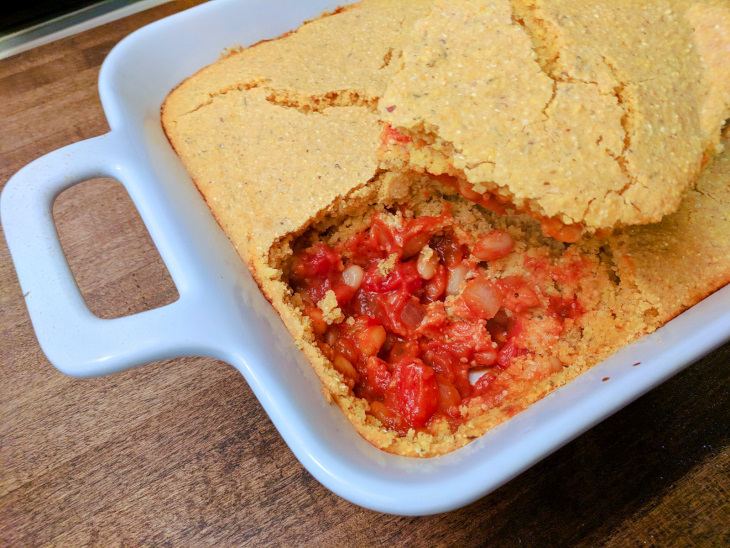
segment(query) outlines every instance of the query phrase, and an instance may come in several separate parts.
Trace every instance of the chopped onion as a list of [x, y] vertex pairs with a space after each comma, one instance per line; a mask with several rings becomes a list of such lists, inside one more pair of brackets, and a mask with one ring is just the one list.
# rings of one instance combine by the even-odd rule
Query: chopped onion
[[415, 328], [420, 325], [426, 313], [423, 306], [419, 303], [417, 299], [410, 299], [405, 305], [401, 313], [401, 319], [406, 326], [410, 328]]

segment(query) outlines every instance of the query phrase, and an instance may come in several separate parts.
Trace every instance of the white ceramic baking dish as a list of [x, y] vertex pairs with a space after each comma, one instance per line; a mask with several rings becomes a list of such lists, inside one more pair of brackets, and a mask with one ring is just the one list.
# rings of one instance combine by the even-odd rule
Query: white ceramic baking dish
[[[2, 194], [1, 212], [3, 227], [37, 336], [49, 360], [64, 373], [82, 377], [115, 372], [151, 361], [187, 355], [204, 355], [227, 361], [242, 373], [276, 426], [300, 462], [324, 485], [347, 500], [371, 509], [398, 514], [419, 515], [448, 511], [478, 499], [730, 338], [730, 287], [723, 288], [655, 333], [635, 343], [463, 449], [442, 457], [420, 460], [387, 455], [362, 440], [335, 406], [324, 403], [318, 380], [225, 237], [164, 136], [160, 122], [160, 106], [168, 92], [191, 73], [217, 59], [225, 49], [275, 37], [336, 6], [329, 0], [217, 0], [164, 19], [132, 34], [115, 47], [102, 66], [99, 81], [101, 99], [111, 130], [108, 134], [60, 149], [31, 163], [12, 178]], [[118, 319], [98, 319], [87, 309], [66, 263], [53, 223], [51, 209], [54, 198], [65, 188], [94, 177], [112, 177], [122, 182], [138, 209], [179, 291], [179, 300], [165, 307]]]

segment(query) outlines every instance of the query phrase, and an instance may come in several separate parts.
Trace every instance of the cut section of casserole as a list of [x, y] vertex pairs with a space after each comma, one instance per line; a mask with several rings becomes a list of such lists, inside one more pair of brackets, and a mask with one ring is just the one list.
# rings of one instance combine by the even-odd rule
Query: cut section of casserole
[[571, 245], [546, 236], [530, 215], [498, 215], [460, 196], [452, 187], [426, 174], [384, 170], [378, 159], [382, 133], [377, 104], [397, 69], [413, 25], [428, 12], [429, 2], [367, 0], [309, 23], [295, 32], [226, 57], [183, 82], [167, 99], [161, 113], [165, 132], [215, 216], [321, 380], [326, 398], [336, 403], [363, 437], [380, 449], [406, 456], [435, 456], [461, 447], [632, 341], [658, 327], [730, 280], [730, 155], [719, 155], [707, 165], [695, 189], [687, 191], [680, 210], [655, 225], [622, 229], [605, 239], [586, 237]]

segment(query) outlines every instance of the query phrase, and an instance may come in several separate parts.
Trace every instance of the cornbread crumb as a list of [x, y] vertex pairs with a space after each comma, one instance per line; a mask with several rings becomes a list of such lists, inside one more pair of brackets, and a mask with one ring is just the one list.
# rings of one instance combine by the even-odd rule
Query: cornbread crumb
[[338, 305], [337, 299], [334, 290], [328, 290], [326, 293], [324, 298], [317, 303], [317, 307], [323, 312], [323, 318], [327, 324], [332, 324], [341, 323], [344, 319], [344, 315]]
[[397, 254], [391, 254], [388, 258], [379, 262], [377, 268], [382, 277], [385, 278], [392, 272], [398, 259], [399, 258]]

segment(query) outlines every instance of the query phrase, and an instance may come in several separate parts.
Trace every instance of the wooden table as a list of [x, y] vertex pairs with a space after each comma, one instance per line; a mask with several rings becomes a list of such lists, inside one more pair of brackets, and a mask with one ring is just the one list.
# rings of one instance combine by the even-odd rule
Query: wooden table
[[[417, 518], [382, 515], [344, 501], [321, 486], [299, 464], [279, 436], [241, 376], [230, 366], [210, 359], [186, 358], [157, 363], [112, 376], [81, 381], [66, 377], [48, 364], [35, 339], [5, 242], [0, 237], [0, 545], [206, 546], [278, 545], [355, 546], [394, 545], [457, 546], [730, 546], [730, 474], [728, 369], [730, 345], [722, 347], [482, 500], [451, 513]], [[95, 86], [100, 64], [114, 44], [135, 29], [197, 2], [174, 2], [0, 61], [0, 183], [36, 157], [70, 143], [108, 131]], [[159, 306], [175, 300], [175, 289], [131, 202], [118, 183], [95, 179], [61, 194], [53, 211], [65, 251], [90, 308], [100, 317], [114, 317]]]

